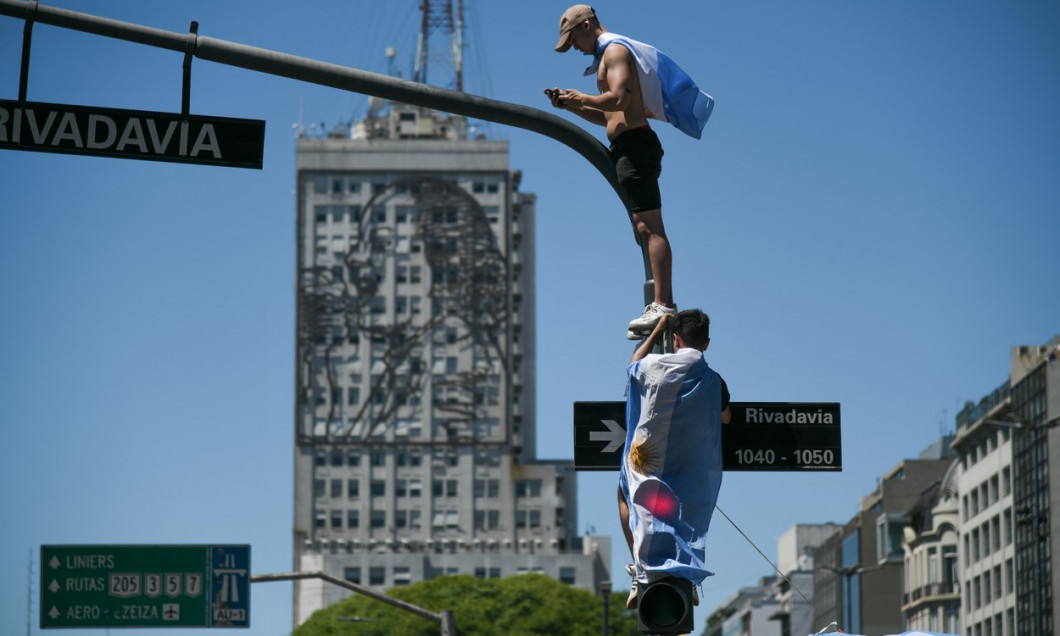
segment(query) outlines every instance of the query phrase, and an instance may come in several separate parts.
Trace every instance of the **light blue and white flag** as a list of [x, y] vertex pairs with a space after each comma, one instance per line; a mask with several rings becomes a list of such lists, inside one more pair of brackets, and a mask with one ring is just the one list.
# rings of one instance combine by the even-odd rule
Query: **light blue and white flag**
[[585, 71], [585, 75], [596, 74], [604, 50], [609, 44], [616, 42], [626, 47], [636, 60], [645, 113], [650, 118], [669, 122], [683, 132], [697, 139], [701, 137], [702, 131], [713, 109], [714, 101], [712, 97], [699, 89], [693, 80], [670, 58], [650, 45], [605, 31], [597, 40], [593, 64]]
[[627, 393], [627, 432], [619, 484], [629, 507], [629, 525], [634, 537], [635, 579], [642, 582], [650, 582], [668, 576], [684, 578], [698, 584], [712, 573], [704, 567], [705, 541], [722, 479], [721, 426], [722, 398], [722, 379], [709, 367], [699, 350], [687, 348], [671, 354], [650, 354], [629, 366]]
[[[900, 634], [888, 635], [891, 636], [961, 636], [956, 634], [941, 633], [935, 632], [913, 631], [908, 631]], [[817, 632], [821, 636], [829, 636], [833, 634], [842, 634], [842, 636], [860, 636], [855, 634], [848, 634], [844, 632]], [[816, 635], [809, 635], [812, 636], [818, 636]]]

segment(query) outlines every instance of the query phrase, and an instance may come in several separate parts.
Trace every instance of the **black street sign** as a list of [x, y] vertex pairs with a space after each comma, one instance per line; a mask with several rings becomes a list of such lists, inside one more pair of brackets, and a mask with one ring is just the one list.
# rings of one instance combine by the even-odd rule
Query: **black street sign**
[[263, 161], [265, 121], [256, 120], [31, 102], [0, 100], [0, 148], [35, 151], [261, 169]]
[[[841, 471], [840, 405], [835, 403], [741, 402], [735, 402], [730, 405], [732, 416], [730, 423], [722, 425], [723, 470], [730, 471]], [[574, 470], [592, 471], [619, 470], [625, 437], [625, 402], [574, 402]]]

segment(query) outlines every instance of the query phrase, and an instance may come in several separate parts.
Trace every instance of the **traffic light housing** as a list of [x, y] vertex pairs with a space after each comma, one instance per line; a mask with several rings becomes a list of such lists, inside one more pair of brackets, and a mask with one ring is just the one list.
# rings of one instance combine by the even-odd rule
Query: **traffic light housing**
[[693, 583], [686, 579], [667, 577], [647, 584], [638, 595], [638, 606], [639, 628], [642, 633], [656, 635], [688, 634], [693, 631]]

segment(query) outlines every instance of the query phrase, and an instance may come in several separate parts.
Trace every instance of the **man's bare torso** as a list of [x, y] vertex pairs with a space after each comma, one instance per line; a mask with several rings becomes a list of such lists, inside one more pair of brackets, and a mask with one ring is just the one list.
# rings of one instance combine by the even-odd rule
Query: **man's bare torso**
[[[628, 92], [630, 99], [628, 106], [622, 111], [603, 111], [609, 140], [613, 140], [625, 130], [647, 125], [648, 121], [644, 111], [644, 107], [635, 60], [627, 48], [620, 44], [614, 43], [607, 46], [597, 73], [598, 90], [603, 93], [611, 89], [617, 93], [621, 91]], [[609, 78], [613, 81], [623, 80], [624, 86], [609, 86]], [[617, 70], [622, 71], [615, 65], [623, 65], [625, 72], [613, 73]]]

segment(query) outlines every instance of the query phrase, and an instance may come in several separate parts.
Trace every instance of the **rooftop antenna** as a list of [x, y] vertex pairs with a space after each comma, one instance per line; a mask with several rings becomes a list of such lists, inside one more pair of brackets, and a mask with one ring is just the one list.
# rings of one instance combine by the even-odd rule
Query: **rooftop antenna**
[[395, 60], [397, 52], [395, 48], [389, 45], [385, 50], [385, 54], [387, 58], [388, 75], [392, 77], [400, 77], [400, 72], [396, 70]]
[[[422, 0], [421, 7], [422, 15], [421, 27], [418, 39], [416, 61], [413, 77], [414, 82], [427, 83], [428, 68], [432, 61], [440, 61], [450, 63], [454, 70], [454, 80], [448, 85], [436, 84], [463, 92], [462, 62], [463, 48], [463, 0], [456, 0], [455, 12], [453, 0]], [[438, 32], [449, 41], [448, 52], [431, 46], [431, 35]]]

